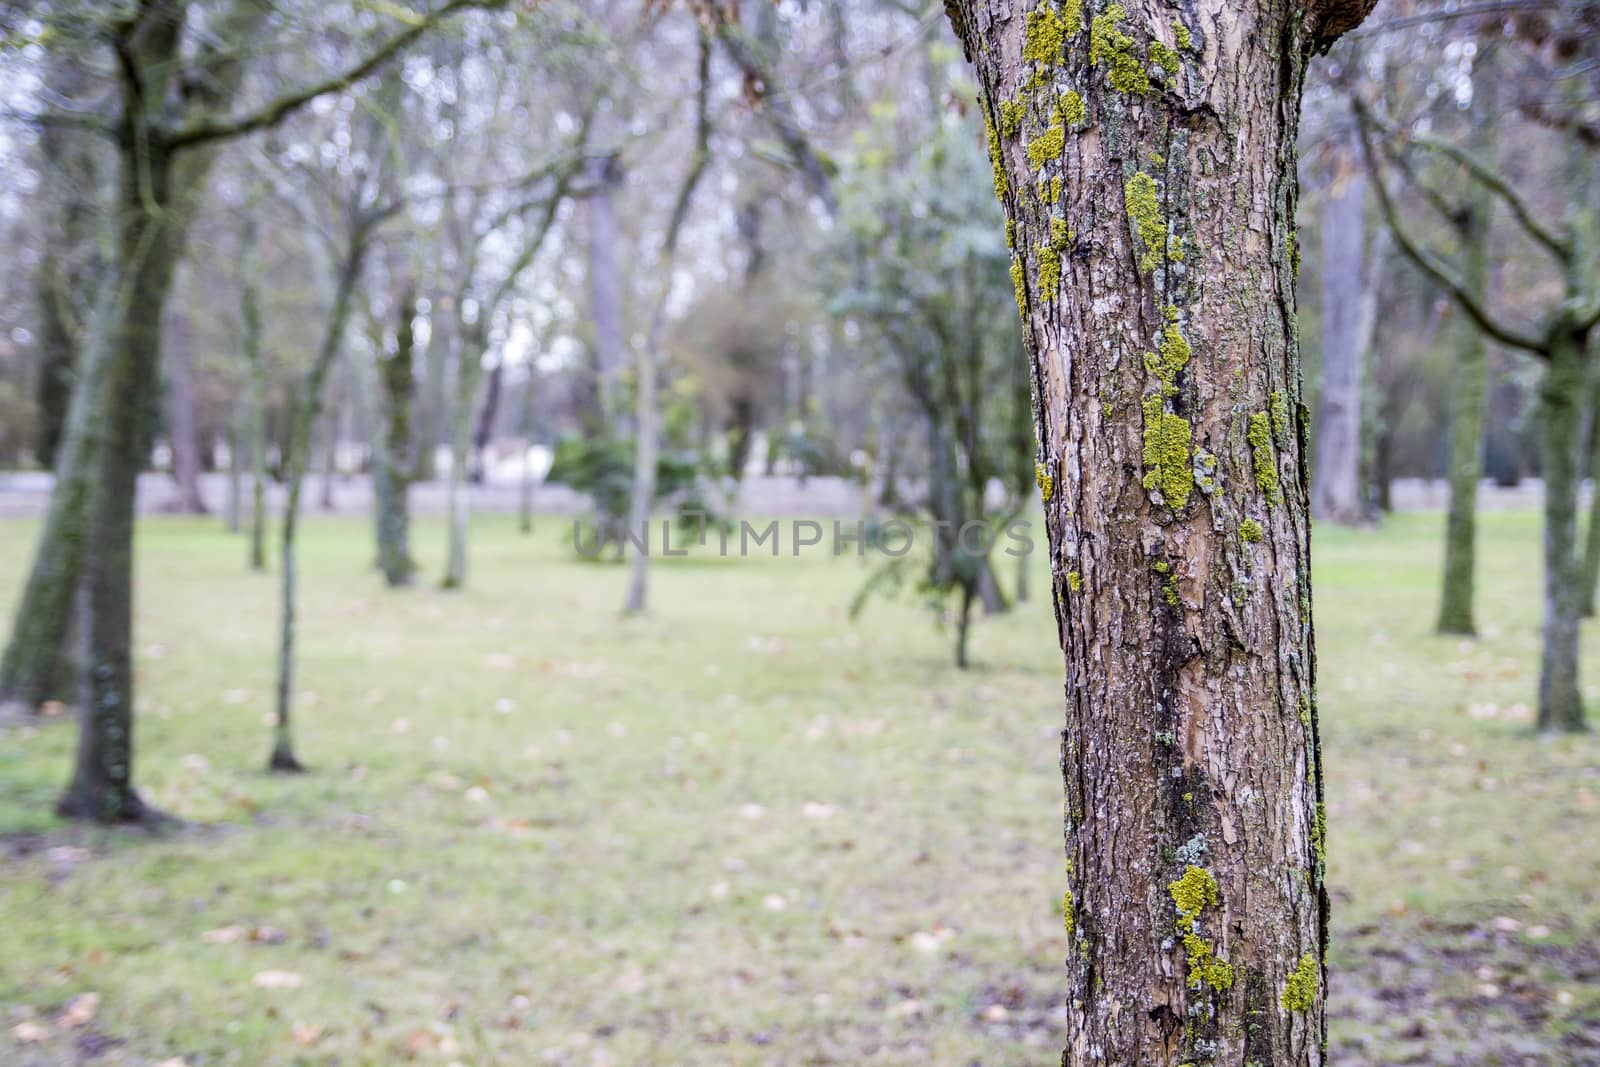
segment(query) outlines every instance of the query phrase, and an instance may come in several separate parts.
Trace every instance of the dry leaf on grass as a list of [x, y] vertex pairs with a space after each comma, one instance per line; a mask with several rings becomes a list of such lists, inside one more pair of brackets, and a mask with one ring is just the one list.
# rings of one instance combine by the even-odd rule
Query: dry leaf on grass
[[277, 970], [268, 970], [257, 973], [252, 980], [252, 985], [261, 989], [292, 989], [299, 988], [303, 983], [303, 977], [297, 973]]

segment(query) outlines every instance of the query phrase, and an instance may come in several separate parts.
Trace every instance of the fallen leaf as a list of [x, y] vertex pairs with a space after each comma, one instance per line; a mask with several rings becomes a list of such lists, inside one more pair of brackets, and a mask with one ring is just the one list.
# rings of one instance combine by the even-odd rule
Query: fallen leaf
[[83, 1026], [92, 1021], [97, 1013], [101, 998], [99, 994], [94, 992], [86, 992], [71, 999], [55, 1021], [58, 1028], [65, 1029]]
[[256, 973], [251, 982], [256, 988], [265, 989], [290, 989], [299, 988], [303, 982], [302, 976], [297, 973], [277, 970], [269, 970]]
[[37, 1022], [29, 1020], [18, 1024], [12, 1029], [12, 1033], [17, 1041], [26, 1044], [43, 1042], [49, 1038], [50, 1032], [47, 1027]]
[[301, 1021], [295, 1021], [290, 1028], [290, 1037], [293, 1042], [307, 1048], [315, 1047], [320, 1041], [324, 1034], [324, 1029], [319, 1026]]

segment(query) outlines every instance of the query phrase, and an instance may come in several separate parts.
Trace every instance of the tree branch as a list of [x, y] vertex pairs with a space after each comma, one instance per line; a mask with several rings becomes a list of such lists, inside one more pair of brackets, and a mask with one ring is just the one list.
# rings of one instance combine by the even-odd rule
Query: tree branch
[[[1504, 177], [1465, 149], [1453, 144], [1421, 135], [1406, 134], [1405, 143], [1442, 155], [1463, 167], [1468, 174], [1504, 202], [1525, 231], [1556, 258], [1559, 263], [1566, 264], [1572, 253], [1570, 242], [1538, 221], [1526, 203]], [[1367, 121], [1386, 135], [1392, 136], [1396, 133], [1391, 125], [1370, 114], [1364, 102], [1358, 101], [1356, 106], [1367, 115]]]
[[757, 87], [754, 93], [756, 104], [796, 163], [811, 193], [823, 202], [830, 215], [837, 214], [838, 205], [827, 167], [814, 149], [786, 101], [772, 93], [774, 83], [760, 56], [722, 4], [713, 2], [710, 6], [710, 17], [719, 40], [749, 82]]
[[1358, 98], [1355, 103], [1360, 139], [1383, 217], [1402, 252], [1423, 272], [1446, 291], [1483, 332], [1501, 343], [1547, 358], [1549, 345], [1541, 338], [1512, 329], [1496, 319], [1454, 271], [1420, 244], [1401, 223], [1390, 195], [1385, 177], [1372, 142], [1372, 118], [1363, 101]]
[[187, 148], [219, 140], [234, 138], [274, 126], [302, 107], [321, 96], [349, 88], [369, 75], [429, 30], [461, 11], [501, 7], [507, 0], [449, 0], [443, 6], [418, 18], [362, 59], [343, 70], [317, 83], [284, 93], [254, 112], [232, 117], [206, 117], [184, 124], [167, 136], [167, 143], [174, 148]]

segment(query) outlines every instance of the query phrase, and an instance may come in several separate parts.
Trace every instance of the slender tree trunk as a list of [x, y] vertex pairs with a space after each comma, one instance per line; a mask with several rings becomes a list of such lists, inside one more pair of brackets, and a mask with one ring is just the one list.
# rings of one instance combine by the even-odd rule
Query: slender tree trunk
[[657, 379], [668, 302], [673, 288], [678, 241], [696, 188], [710, 160], [710, 126], [708, 108], [710, 85], [710, 35], [703, 30], [699, 39], [696, 105], [696, 141], [689, 167], [676, 198], [663, 241], [657, 296], [644, 342], [637, 355], [635, 460], [629, 510], [629, 528], [642, 534], [640, 546], [634, 549], [623, 610], [624, 615], [642, 613], [646, 608], [649, 555], [649, 520], [656, 493], [659, 422]]
[[67, 284], [59, 255], [47, 244], [35, 273], [35, 300], [38, 317], [38, 378], [37, 391], [38, 424], [34, 446], [35, 457], [42, 466], [54, 467], [69, 411], [78, 353], [71, 326], [71, 307], [64, 289]]
[[[1443, 577], [1437, 629], [1440, 634], [1470, 635], [1476, 633], [1474, 614], [1476, 515], [1478, 488], [1483, 475], [1484, 419], [1487, 397], [1487, 345], [1483, 333], [1463, 313], [1455, 321], [1454, 364], [1450, 380], [1449, 500], [1447, 510]], [[1486, 303], [1489, 273], [1488, 241], [1494, 201], [1492, 193], [1479, 183], [1470, 184], [1455, 222], [1463, 283], [1480, 303]], [[1474, 80], [1473, 109], [1468, 148], [1477, 158], [1493, 157], [1496, 90], [1493, 69], [1484, 60]]]
[[622, 180], [619, 158], [613, 154], [594, 158], [591, 163], [589, 178], [594, 190], [587, 199], [589, 230], [588, 268], [591, 311], [594, 329], [593, 350], [595, 380], [592, 401], [596, 410], [580, 413], [596, 432], [616, 432], [617, 408], [615, 380], [624, 363], [622, 278], [619, 255], [619, 239], [613, 193]]
[[260, 306], [260, 267], [258, 253], [258, 234], [255, 214], [256, 198], [252, 198], [242, 233], [241, 270], [241, 346], [246, 363], [244, 443], [249, 455], [251, 492], [249, 543], [249, 564], [251, 571], [265, 572], [266, 510], [266, 372], [262, 343], [262, 320]]
[[319, 506], [323, 511], [333, 511], [336, 505], [335, 492], [335, 481], [338, 470], [338, 445], [340, 434], [340, 401], [336, 398], [327, 408], [322, 422], [323, 440], [321, 487]]
[[1576, 523], [1584, 407], [1587, 396], [1582, 338], [1555, 331], [1541, 390], [1542, 461], [1544, 481], [1544, 562], [1542, 646], [1539, 682], [1538, 728], [1544, 731], [1575, 731], [1585, 729], [1585, 716], [1579, 684], [1579, 632], [1583, 594], [1576, 551]]
[[471, 453], [471, 478], [474, 484], [483, 484], [486, 478], [486, 452], [493, 438], [503, 384], [504, 370], [504, 360], [497, 360], [490, 369], [485, 381], [483, 402], [478, 412]]
[[443, 335], [448, 328], [449, 316], [433, 313], [430, 320], [432, 327], [428, 344], [424, 354], [425, 371], [420, 401], [415, 460], [410, 481], [425, 483], [433, 481], [437, 477], [436, 450], [445, 436], [447, 369], [447, 355], [451, 347]]
[[645, 549], [633, 548], [623, 608], [623, 613], [629, 615], [641, 613], [646, 609], [649, 559], [649, 525], [651, 509], [655, 497], [658, 444], [657, 437], [656, 364], [657, 354], [653, 343], [641, 348], [636, 364], [635, 457], [628, 522], [628, 531], [642, 533]]
[[974, 590], [971, 582], [961, 582], [959, 588], [959, 605], [957, 618], [955, 652], [955, 664], [958, 669], [965, 670], [969, 667], [968, 651], [971, 615], [974, 598]]
[[187, 315], [177, 311], [172, 317], [165, 353], [169, 380], [168, 403], [168, 423], [173, 475], [177, 488], [176, 510], [187, 514], [202, 515], [208, 512], [201, 493], [200, 478], [202, 466], [194, 406], [191, 355], [191, 333]]
[[[1475, 634], [1474, 613], [1476, 502], [1483, 466], [1483, 428], [1487, 389], [1487, 347], [1483, 333], [1462, 314], [1453, 325], [1455, 333], [1453, 370], [1450, 379], [1449, 499], [1447, 508], [1443, 579], [1437, 629], [1440, 634]], [[1492, 198], [1475, 184], [1457, 224], [1463, 279], [1480, 301], [1486, 297], [1488, 274], [1488, 236]]]
[[521, 481], [519, 507], [519, 530], [525, 535], [533, 532], [534, 480], [532, 457], [536, 411], [535, 369], [531, 361], [528, 368], [528, 377], [524, 387], [523, 406], [523, 432], [524, 440], [521, 467]]
[[296, 538], [302, 490], [309, 459], [313, 430], [321, 414], [324, 383], [339, 352], [373, 221], [358, 224], [340, 271], [321, 345], [293, 410], [289, 447], [284, 463], [287, 497], [281, 530], [281, 590], [277, 686], [273, 745], [268, 765], [270, 771], [292, 773], [304, 770], [294, 751], [291, 720], [296, 632]]
[[417, 311], [415, 295], [409, 289], [400, 298], [396, 331], [396, 351], [379, 362], [379, 373], [384, 401], [384, 426], [374, 465], [378, 510], [378, 563], [390, 587], [402, 587], [411, 583], [415, 568], [410, 554], [408, 496], [412, 467], [409, 461], [412, 433], [411, 413], [414, 388], [414, 364], [415, 338], [413, 324]]
[[1071, 1019], [1064, 1065], [1217, 1064], [1322, 1065], [1327, 920], [1310, 593], [1309, 509], [1294, 302], [1295, 140], [1306, 58], [1371, 6], [1228, 1], [1185, 9], [1142, 0], [1102, 8], [1009, 0], [953, 0], [948, 8], [981, 78], [1000, 198], [1014, 230], [1015, 266], [1032, 369], [1054, 596], [1068, 682], [1063, 751]]
[[1337, 154], [1335, 175], [1321, 211], [1322, 273], [1322, 364], [1323, 376], [1312, 499], [1314, 517], [1343, 525], [1359, 524], [1364, 517], [1360, 480], [1363, 346], [1360, 335], [1360, 312], [1364, 294], [1363, 250], [1365, 231], [1366, 172], [1357, 155], [1357, 149], [1346, 143]]
[[242, 406], [236, 407], [229, 421], [229, 462], [225, 517], [225, 528], [230, 533], [236, 534], [242, 529], [244, 448], [246, 429], [246, 419]]
[[1600, 367], [1592, 358], [1586, 361], [1590, 368], [1591, 382], [1588, 405], [1589, 438], [1586, 453], [1586, 472], [1591, 482], [1591, 499], [1581, 566], [1581, 583], [1583, 594], [1581, 609], [1583, 618], [1595, 617], [1597, 585], [1600, 581]]
[[461, 325], [461, 345], [458, 355], [456, 390], [452, 408], [451, 437], [452, 456], [448, 479], [448, 498], [449, 532], [447, 562], [441, 588], [460, 589], [466, 582], [470, 508], [470, 491], [468, 466], [471, 461], [473, 414], [482, 368], [482, 358], [487, 343], [481, 331], [487, 324]]

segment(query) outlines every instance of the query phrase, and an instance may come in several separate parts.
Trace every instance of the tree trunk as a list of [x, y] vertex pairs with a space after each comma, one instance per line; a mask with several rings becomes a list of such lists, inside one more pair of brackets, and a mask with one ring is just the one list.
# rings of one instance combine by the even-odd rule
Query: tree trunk
[[969, 668], [968, 645], [974, 591], [971, 583], [962, 582], [959, 589], [959, 605], [956, 623], [955, 664], [958, 669], [965, 670]]
[[594, 331], [593, 346], [594, 373], [593, 396], [589, 401], [594, 409], [580, 412], [592, 434], [617, 431], [616, 378], [624, 363], [622, 275], [619, 258], [619, 236], [612, 193], [622, 178], [617, 155], [596, 156], [591, 162], [589, 178], [595, 189], [587, 199], [589, 230], [588, 278]]
[[118, 202], [115, 295], [108, 324], [109, 351], [93, 417], [100, 422], [101, 441], [93, 462], [80, 617], [82, 640], [79, 676], [79, 740], [72, 778], [56, 809], [61, 816], [111, 822], [139, 820], [149, 813], [132, 785], [134, 694], [132, 656], [133, 538], [137, 480], [146, 451], [145, 429], [158, 377], [162, 320], [182, 242], [182, 222], [174, 217], [173, 187], [190, 193], [200, 187], [198, 181], [175, 181], [170, 158], [153, 142], [137, 153], [131, 145], [122, 153]]
[[1537, 724], [1541, 731], [1577, 731], [1585, 728], [1585, 716], [1579, 684], [1579, 632], [1583, 594], [1576, 551], [1576, 533], [1582, 424], [1587, 395], [1584, 362], [1584, 339], [1558, 330], [1554, 333], [1546, 373], [1541, 387], [1542, 461], [1544, 484], [1544, 564], [1542, 641]]
[[411, 479], [413, 483], [427, 483], [437, 478], [436, 451], [445, 434], [447, 367], [447, 353], [451, 349], [444, 336], [450, 316], [437, 314], [439, 303], [436, 299], [433, 304], [435, 310], [430, 316], [431, 332], [424, 356], [425, 372], [419, 413], [416, 449]]
[[413, 324], [417, 311], [415, 294], [408, 290], [401, 296], [396, 327], [396, 351], [378, 362], [384, 413], [383, 435], [378, 445], [374, 472], [378, 513], [378, 557], [380, 566], [389, 587], [402, 587], [411, 583], [415, 568], [410, 554], [408, 496], [412, 470], [409, 453], [412, 435], [411, 415], [414, 386], [415, 338]]
[[334, 402], [328, 405], [323, 421], [323, 463], [319, 506], [324, 511], [334, 511], [336, 506], [335, 481], [338, 471], [338, 449], [341, 427], [341, 398], [335, 398]]
[[1063, 1064], [1322, 1064], [1327, 917], [1310, 596], [1309, 509], [1294, 302], [1295, 135], [1306, 57], [1364, 14], [1367, 7], [1231, 1], [1205, 5], [1181, 18], [1150, 0], [1108, 6], [1091, 21], [1079, 3], [952, 0], [948, 8], [981, 78], [1000, 198], [1014, 230], [1015, 271], [1032, 369], [1054, 598], [1068, 681], [1063, 741], [1071, 1025]]
[[1359, 524], [1364, 517], [1360, 478], [1362, 391], [1361, 307], [1365, 292], [1363, 265], [1366, 173], [1355, 148], [1346, 143], [1337, 154], [1335, 174], [1321, 211], [1322, 273], [1322, 360], [1323, 382], [1316, 433], [1316, 457], [1312, 498], [1314, 517], [1343, 525]]
[[487, 474], [485, 453], [493, 438], [503, 384], [504, 362], [501, 358], [491, 367], [485, 381], [483, 402], [478, 412], [471, 453], [471, 479], [474, 484], [484, 484]]
[[[1442, 634], [1475, 635], [1474, 611], [1476, 503], [1483, 467], [1483, 428], [1487, 391], [1487, 348], [1484, 334], [1463, 314], [1452, 324], [1455, 332], [1454, 357], [1449, 389], [1450, 423], [1449, 482], [1443, 576], [1437, 631]], [[1463, 280], [1480, 302], [1486, 298], [1488, 280], [1488, 239], [1493, 196], [1479, 184], [1473, 184], [1456, 223]], [[1476, 124], [1493, 121], [1479, 116]]]
[[532, 460], [536, 414], [535, 366], [530, 359], [523, 395], [523, 435], [524, 439], [521, 466], [521, 480], [519, 506], [519, 530], [525, 535], [533, 532], [534, 479]]
[[1594, 617], [1597, 586], [1600, 582], [1600, 366], [1595, 366], [1593, 360], [1588, 360], [1591, 379], [1587, 414], [1589, 431], [1586, 452], [1586, 473], [1591, 482], [1591, 495], [1581, 567], [1582, 604], [1581, 613], [1584, 618]]
[[236, 534], [242, 529], [243, 493], [243, 456], [246, 428], [246, 417], [243, 406], [239, 404], [231, 415], [228, 432], [229, 456], [228, 478], [224, 520], [227, 533]]
[[[1475, 635], [1474, 613], [1476, 506], [1484, 460], [1484, 417], [1487, 399], [1487, 346], [1484, 334], [1464, 313], [1456, 319], [1453, 369], [1449, 389], [1450, 419], [1449, 483], [1443, 575], [1437, 631], [1442, 634]], [[1479, 183], [1471, 183], [1453, 220], [1457, 235], [1462, 280], [1479, 303], [1486, 303], [1489, 274], [1488, 242], [1494, 201], [1492, 192]], [[1472, 119], [1467, 148], [1478, 158], [1493, 158], [1496, 86], [1491, 57], [1483, 57], [1475, 70]]]
[[278, 668], [273, 746], [267, 767], [273, 772], [294, 773], [304, 769], [294, 753], [291, 723], [293, 692], [296, 602], [296, 537], [301, 496], [309, 459], [313, 430], [321, 414], [324, 383], [339, 351], [370, 234], [370, 223], [358, 224], [341, 267], [321, 346], [306, 378], [303, 391], [291, 415], [291, 436], [284, 464], [287, 495], [281, 530], [281, 589]]
[[122, 297], [115, 280], [102, 288], [80, 361], [79, 374], [55, 468], [55, 482], [26, 585], [16, 608], [10, 638], [0, 661], [0, 706], [15, 705], [34, 712], [47, 700], [66, 696], [57, 683], [61, 655], [74, 611], [75, 595], [87, 546], [90, 496], [107, 425], [103, 416], [108, 405], [105, 383], [113, 356], [115, 305]]
[[[641, 533], [643, 549], [635, 546], [632, 553], [623, 609], [625, 615], [639, 614], [646, 609], [649, 559], [649, 523], [652, 504], [655, 496], [658, 443], [657, 438], [656, 359], [654, 336], [640, 351], [636, 364], [635, 458], [628, 521], [628, 533]], [[671, 287], [669, 278], [662, 287]]]
[[166, 352], [168, 375], [168, 425], [173, 477], [177, 488], [176, 510], [185, 514], [202, 515], [207, 513], [200, 486], [201, 460], [193, 397], [190, 326], [186, 314], [177, 311], [172, 317]]
[[482, 358], [487, 343], [482, 331], [487, 324], [462, 324], [459, 331], [461, 346], [458, 355], [456, 389], [452, 407], [451, 434], [452, 455], [448, 479], [448, 553], [445, 573], [441, 584], [443, 589], [458, 589], [464, 586], [467, 574], [467, 545], [469, 532], [470, 498], [468, 467], [471, 459], [473, 414], [482, 368]]
[[252, 197], [241, 240], [241, 345], [246, 362], [245, 413], [245, 444], [248, 450], [250, 467], [251, 497], [249, 564], [252, 571], [265, 572], [266, 506], [266, 371], [261, 341], [262, 327], [260, 304], [260, 267], [258, 255], [258, 234], [255, 218], [256, 197]]
[[67, 284], [59, 257], [47, 244], [35, 273], [36, 304], [38, 319], [38, 382], [36, 391], [38, 415], [34, 454], [41, 466], [53, 469], [69, 412], [78, 353], [71, 326], [71, 307], [64, 290]]

